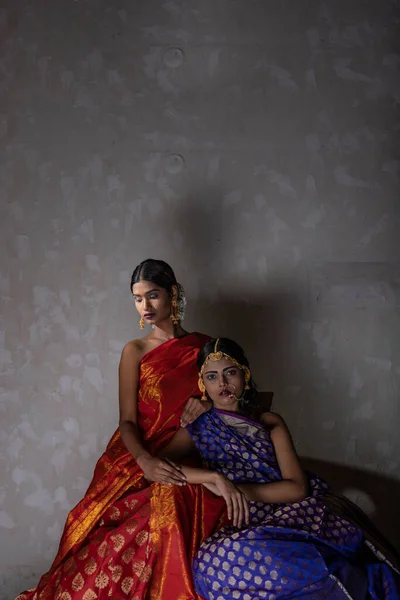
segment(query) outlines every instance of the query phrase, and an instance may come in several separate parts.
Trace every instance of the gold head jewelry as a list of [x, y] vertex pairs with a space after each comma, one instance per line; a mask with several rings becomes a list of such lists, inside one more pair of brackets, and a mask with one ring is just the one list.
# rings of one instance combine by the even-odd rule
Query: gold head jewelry
[[198, 387], [202, 393], [202, 401], [207, 401], [205, 383], [204, 385], [203, 376], [204, 370], [206, 365], [209, 360], [215, 362], [225, 359], [229, 360], [238, 368], [243, 371], [244, 375], [245, 383], [245, 390], [250, 389], [249, 383], [251, 379], [251, 373], [249, 368], [245, 365], [240, 364], [237, 360], [222, 351], [218, 351], [219, 337], [215, 343], [214, 347], [214, 351], [209, 354], [205, 359], [199, 373]]
[[145, 325], [144, 319], [142, 316], [139, 322], [140, 329], [143, 330]]

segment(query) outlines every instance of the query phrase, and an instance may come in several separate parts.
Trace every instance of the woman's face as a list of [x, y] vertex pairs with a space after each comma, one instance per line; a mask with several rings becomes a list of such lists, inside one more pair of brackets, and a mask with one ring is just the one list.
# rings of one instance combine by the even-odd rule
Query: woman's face
[[203, 373], [203, 381], [208, 395], [216, 408], [233, 411], [237, 411], [239, 406], [238, 399], [242, 396], [244, 389], [244, 372], [239, 368], [229, 359], [222, 359], [214, 362], [210, 360], [206, 363]]
[[169, 318], [171, 313], [171, 297], [165, 289], [160, 287], [153, 283], [146, 281], [141, 281], [134, 284], [132, 290], [136, 308], [140, 316], [149, 324], [155, 325]]

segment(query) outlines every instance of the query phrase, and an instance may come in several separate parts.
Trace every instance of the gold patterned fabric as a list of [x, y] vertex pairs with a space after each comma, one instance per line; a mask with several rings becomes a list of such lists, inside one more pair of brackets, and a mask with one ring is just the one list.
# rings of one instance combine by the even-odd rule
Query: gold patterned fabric
[[[97, 599], [164, 600], [193, 600], [198, 598], [192, 583], [191, 562], [200, 544], [221, 525], [225, 514], [224, 501], [198, 486], [166, 486], [148, 483], [135, 461], [127, 451], [117, 431], [112, 437], [104, 454], [97, 463], [92, 481], [85, 496], [68, 516], [58, 553], [49, 572], [43, 576], [37, 587], [20, 595], [17, 600], [93, 600]], [[138, 420], [143, 439], [150, 452], [154, 454], [166, 445], [179, 427], [179, 420], [188, 398], [197, 393], [197, 376], [196, 361], [198, 352], [208, 338], [200, 334], [191, 334], [183, 338], [171, 340], [146, 354], [140, 365], [140, 386], [138, 408]]]

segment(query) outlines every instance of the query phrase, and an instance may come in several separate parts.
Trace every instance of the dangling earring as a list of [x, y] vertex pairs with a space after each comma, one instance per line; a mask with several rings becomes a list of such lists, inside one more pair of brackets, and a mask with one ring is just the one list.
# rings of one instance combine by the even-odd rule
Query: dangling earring
[[246, 367], [242, 367], [244, 371], [245, 381], [245, 385], [244, 389], [245, 391], [250, 389], [250, 387], [249, 383], [251, 378], [251, 374], [249, 369]]
[[139, 322], [139, 325], [141, 330], [144, 330], [145, 322], [144, 323], [144, 319], [142, 316]]
[[206, 391], [204, 383], [201, 376], [200, 374], [198, 382], [198, 386], [200, 390], [202, 393], [201, 401], [205, 402], [206, 401], [208, 400], [206, 395]]
[[171, 319], [173, 324], [176, 325], [179, 323], [178, 312], [178, 303], [176, 298], [174, 296], [171, 302], [172, 306], [172, 308], [170, 317]]

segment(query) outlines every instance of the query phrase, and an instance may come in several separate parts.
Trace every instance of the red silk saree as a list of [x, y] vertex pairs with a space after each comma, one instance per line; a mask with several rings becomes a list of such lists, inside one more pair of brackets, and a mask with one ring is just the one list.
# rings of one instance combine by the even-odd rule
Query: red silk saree
[[[194, 600], [199, 598], [192, 583], [191, 562], [201, 543], [223, 524], [225, 503], [201, 486], [170, 486], [147, 482], [143, 477], [143, 473], [125, 447], [117, 430], [97, 464], [92, 481], [84, 497], [68, 515], [57, 555], [48, 573], [42, 577], [37, 587], [18, 596], [17, 600], [92, 600], [110, 598], [114, 600]], [[196, 361], [198, 352], [208, 338], [200, 334], [194, 333], [181, 338], [172, 339], [146, 354], [140, 363], [140, 384], [138, 408], [138, 421], [145, 444], [153, 455], [166, 445], [179, 427], [179, 419], [189, 397], [198, 393]]]

